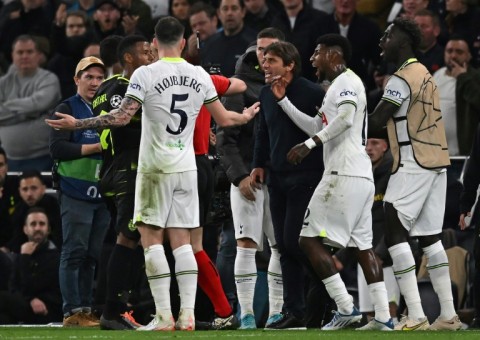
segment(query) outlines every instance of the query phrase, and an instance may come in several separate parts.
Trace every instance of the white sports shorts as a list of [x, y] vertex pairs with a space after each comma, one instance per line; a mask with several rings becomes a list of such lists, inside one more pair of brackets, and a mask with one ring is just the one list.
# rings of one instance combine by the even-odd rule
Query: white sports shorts
[[257, 245], [257, 251], [263, 251], [263, 235], [265, 234], [271, 247], [275, 246], [276, 244], [269, 205], [269, 196], [267, 186], [262, 184], [262, 190], [256, 190], [255, 195], [256, 201], [248, 201], [241, 193], [238, 187], [231, 184], [230, 199], [236, 239], [247, 238], [252, 239]]
[[374, 196], [374, 183], [368, 179], [360, 177], [340, 176], [336, 175], [324, 174], [311, 199], [305, 215], [304, 224], [299, 236], [308, 237], [320, 237], [324, 238], [324, 243], [337, 247], [356, 247], [360, 250], [364, 250], [372, 248], [372, 219], [371, 212]]
[[438, 172], [431, 171], [422, 173], [411, 173], [397, 172], [390, 177], [384, 199], [385, 202], [391, 203], [398, 212], [398, 216], [402, 224], [409, 233], [410, 236], [425, 236], [439, 234], [442, 230], [446, 198], [446, 189], [447, 181], [446, 172]]
[[155, 173], [138, 173], [136, 181], [134, 217], [134, 222], [142, 222], [146, 224], [164, 228], [195, 228], [199, 226], [199, 206], [197, 176], [197, 170], [177, 173], [163, 174]]

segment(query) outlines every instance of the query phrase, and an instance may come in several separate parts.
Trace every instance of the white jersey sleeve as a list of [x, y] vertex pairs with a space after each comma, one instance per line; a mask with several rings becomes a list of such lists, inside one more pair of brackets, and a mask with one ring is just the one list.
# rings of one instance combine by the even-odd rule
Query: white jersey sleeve
[[146, 67], [142, 66], [134, 71], [131, 77], [129, 85], [126, 92], [125, 97], [129, 97], [137, 101], [142, 104], [144, 100], [147, 88], [147, 84], [150, 84], [150, 73], [148, 72]]
[[322, 127], [322, 118], [317, 114], [314, 118], [302, 112], [295, 107], [286, 96], [278, 102], [279, 105], [282, 109], [294, 123], [296, 125], [309, 136], [315, 135]]
[[392, 75], [389, 79], [386, 85], [382, 99], [391, 103], [397, 106], [401, 106], [403, 102], [410, 99], [410, 88], [406, 81], [399, 77], [394, 75]]

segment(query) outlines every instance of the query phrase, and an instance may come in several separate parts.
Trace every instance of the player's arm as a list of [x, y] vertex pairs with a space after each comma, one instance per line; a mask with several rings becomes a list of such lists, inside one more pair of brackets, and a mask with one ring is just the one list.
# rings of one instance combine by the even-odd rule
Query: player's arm
[[374, 136], [380, 136], [384, 135], [383, 129], [384, 130], [388, 120], [398, 111], [399, 107], [397, 104], [385, 100], [381, 100], [374, 110], [375, 111], [368, 116], [368, 123], [369, 135], [373, 138], [377, 138]]
[[231, 77], [233, 78], [229, 78], [230, 84], [227, 90], [224, 95], [226, 96], [233, 95], [245, 92], [247, 88], [247, 86], [244, 81], [237, 78]]
[[141, 106], [140, 102], [130, 97], [124, 97], [121, 104], [120, 108], [112, 110], [109, 113], [95, 117], [82, 119], [77, 119], [72, 116], [57, 112], [54, 113], [60, 119], [46, 119], [45, 122], [50, 126], [56, 129], [67, 130], [73, 130], [93, 128], [110, 128], [119, 126], [123, 126], [129, 123], [131, 119]]
[[294, 123], [298, 127], [309, 136], [312, 136], [322, 129], [322, 119], [318, 114], [312, 117], [297, 109], [290, 101], [285, 95], [278, 103], [281, 108]]
[[249, 107], [244, 109], [242, 114], [237, 113], [233, 111], [227, 111], [218, 99], [206, 104], [205, 105], [217, 124], [223, 127], [230, 126], [241, 125], [245, 124], [253, 118], [259, 110], [259, 102], [254, 103], [253, 105]]

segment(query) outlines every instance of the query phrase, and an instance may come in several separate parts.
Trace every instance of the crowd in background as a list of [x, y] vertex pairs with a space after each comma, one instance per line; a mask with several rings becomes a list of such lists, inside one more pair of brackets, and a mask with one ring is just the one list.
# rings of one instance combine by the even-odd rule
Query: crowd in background
[[[480, 41], [480, 8], [475, 0], [451, 0], [439, 1], [417, 0], [389, 1], [373, 0], [79, 0], [2, 0], [0, 5], [0, 147], [0, 260], [0, 324], [16, 322], [39, 323], [62, 321], [62, 305], [57, 267], [63, 242], [61, 214], [50, 176], [40, 174], [51, 171], [54, 163], [50, 147], [50, 127], [43, 121], [60, 102], [76, 94], [78, 85], [73, 77], [80, 59], [91, 56], [102, 57], [106, 78], [123, 71], [116, 52], [118, 41], [127, 36], [144, 36], [146, 41], [152, 41], [155, 24], [159, 18], [170, 15], [180, 20], [185, 27], [184, 58], [191, 63], [201, 65], [211, 72], [242, 79], [245, 73], [239, 73], [237, 60], [257, 66], [256, 56], [247, 57], [257, 43], [257, 33], [268, 27], [278, 28], [297, 49], [301, 58], [300, 76], [316, 82], [315, 70], [310, 61], [318, 37], [328, 33], [339, 33], [350, 41], [353, 53], [347, 66], [361, 78], [367, 90], [368, 111], [372, 112], [382, 96], [386, 80], [395, 70], [393, 66], [382, 61], [379, 43], [383, 30], [398, 16], [412, 18], [422, 31], [422, 42], [416, 57], [432, 74], [437, 84], [452, 164], [448, 171], [447, 201], [443, 227], [445, 248], [458, 245], [473, 255], [467, 267], [472, 273], [466, 281], [473, 285], [475, 268], [473, 227], [461, 231], [458, 227], [460, 215], [472, 211], [472, 207], [461, 206], [462, 183], [460, 176], [466, 156], [470, 155], [480, 117]], [[241, 183], [225, 175], [213, 144], [210, 152], [217, 179], [215, 194], [210, 206], [211, 211], [204, 236], [205, 248], [214, 262], [220, 245], [217, 263], [227, 298], [236, 311], [237, 299], [233, 271], [235, 240], [230, 209], [230, 182], [237, 186]], [[35, 252], [31, 245], [35, 236], [27, 227], [34, 223], [49, 225], [48, 231], [38, 232], [42, 243], [49, 238], [37, 260], [48, 262], [49, 283], [40, 284], [34, 279], [25, 278], [27, 256]], [[141, 270], [134, 279], [136, 289], [129, 302], [134, 308], [137, 320], [146, 324], [153, 302]], [[366, 149], [379, 178], [387, 174], [392, 161], [385, 138], [370, 141]], [[4, 292], [21, 294], [34, 311], [25, 318], [10, 315], [1, 309], [11, 296]], [[458, 295], [457, 308], [475, 308], [475, 315], [467, 315], [476, 327], [480, 327], [480, 305], [473, 289], [466, 287], [466, 293]], [[105, 301], [105, 280], [106, 260], [97, 263], [94, 308], [101, 309]], [[355, 289], [357, 280], [356, 267], [345, 254], [339, 253], [336, 260], [349, 287]], [[268, 246], [257, 254], [258, 290], [267, 289], [260, 273], [265, 273], [271, 251]], [[100, 234], [104, 247], [101, 259], [108, 258], [116, 238], [112, 228]], [[197, 294], [198, 319], [208, 320], [213, 317], [213, 308], [204, 308], [205, 297]], [[266, 301], [257, 301], [256, 309], [257, 325], [264, 324], [269, 313], [264, 312]], [[375, 194], [375, 203], [381, 207], [384, 191]], [[307, 322], [307, 326], [318, 327], [323, 320]], [[376, 222], [374, 214], [374, 228], [381, 228], [382, 216]], [[141, 254], [137, 254], [139, 268], [144, 264]], [[381, 239], [375, 239], [374, 244], [381, 248]], [[38, 303], [37, 298], [43, 300], [46, 307]], [[317, 311], [310, 311], [305, 317], [314, 315]], [[417, 254], [419, 267], [422, 254]], [[22, 173], [7, 175], [7, 171]]]

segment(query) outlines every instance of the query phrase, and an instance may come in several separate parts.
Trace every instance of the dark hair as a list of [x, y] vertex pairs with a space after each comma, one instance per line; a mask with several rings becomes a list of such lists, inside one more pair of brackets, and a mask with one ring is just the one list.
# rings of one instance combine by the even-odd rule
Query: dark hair
[[[239, 4], [242, 9], [246, 7], [245, 6], [244, 0], [237, 0]], [[219, 0], [218, 7], [220, 10], [221, 4], [223, 0]]]
[[291, 42], [280, 41], [279, 42], [275, 42], [267, 46], [264, 51], [264, 56], [268, 53], [275, 55], [282, 59], [284, 65], [290, 65], [293, 61], [294, 65], [292, 70], [293, 76], [296, 77], [300, 75], [301, 71], [301, 61], [299, 53], [295, 46]]
[[24, 34], [17, 36], [14, 40], [12, 44], [12, 51], [17, 43], [18, 42], [24, 42], [33, 41], [34, 43], [35, 49], [38, 53], [39, 52], [41, 51], [39, 41], [32, 36], [32, 35], [27, 34]]
[[316, 39], [316, 45], [321, 44], [330, 47], [339, 46], [343, 54], [343, 58], [347, 63], [350, 59], [352, 54], [352, 50], [351, 45], [348, 39], [343, 36], [339, 34], [331, 34], [327, 34], [320, 36]]
[[422, 38], [421, 32], [417, 24], [414, 20], [408, 18], [398, 17], [393, 21], [394, 26], [404, 33], [410, 40], [411, 46], [413, 51], [416, 51], [420, 45]]
[[25, 215], [24, 225], [28, 224], [27, 223], [27, 220], [29, 215], [35, 213], [43, 213], [47, 218], [47, 223], [50, 229], [48, 215], [45, 209], [41, 207], [37, 206], [33, 206], [27, 210], [27, 212]]
[[195, 3], [190, 7], [189, 12], [189, 17], [190, 17], [195, 14], [197, 14], [204, 11], [206, 14], [210, 19], [216, 16], [216, 11], [214, 7], [202, 1], [200, 1]]
[[440, 26], [440, 20], [438, 15], [432, 11], [431, 11], [427, 9], [422, 9], [418, 11], [417, 11], [414, 16], [416, 17], [419, 16], [423, 16], [430, 17], [435, 26]]
[[172, 45], [178, 42], [183, 37], [185, 28], [184, 27], [179, 20], [171, 16], [167, 16], [159, 19], [155, 27], [155, 36], [158, 41], [162, 44], [167, 45]]
[[263, 29], [257, 34], [257, 39], [266, 38], [277, 39], [280, 41], [285, 41], [285, 37], [284, 33], [280, 30], [276, 28], [272, 27], [268, 27]]
[[39, 171], [34, 169], [29, 169], [31, 170], [26, 170], [22, 172], [22, 173], [19, 177], [19, 182], [25, 179], [32, 178], [38, 178], [40, 182], [44, 185], [45, 185], [44, 179]]
[[117, 54], [117, 49], [120, 43], [123, 39], [123, 37], [118, 35], [110, 35], [102, 40], [100, 43], [100, 58], [103, 62], [106, 68], [111, 67], [119, 61]]
[[118, 45], [117, 50], [117, 58], [122, 66], [125, 66], [125, 58], [124, 60], [125, 53], [128, 53], [134, 55], [135, 53], [135, 45], [140, 42], [147, 42], [146, 38], [140, 35], [131, 35], [122, 39]]
[[7, 156], [5, 151], [0, 145], [0, 155], [3, 155], [5, 159], [5, 162], [7, 162]]

